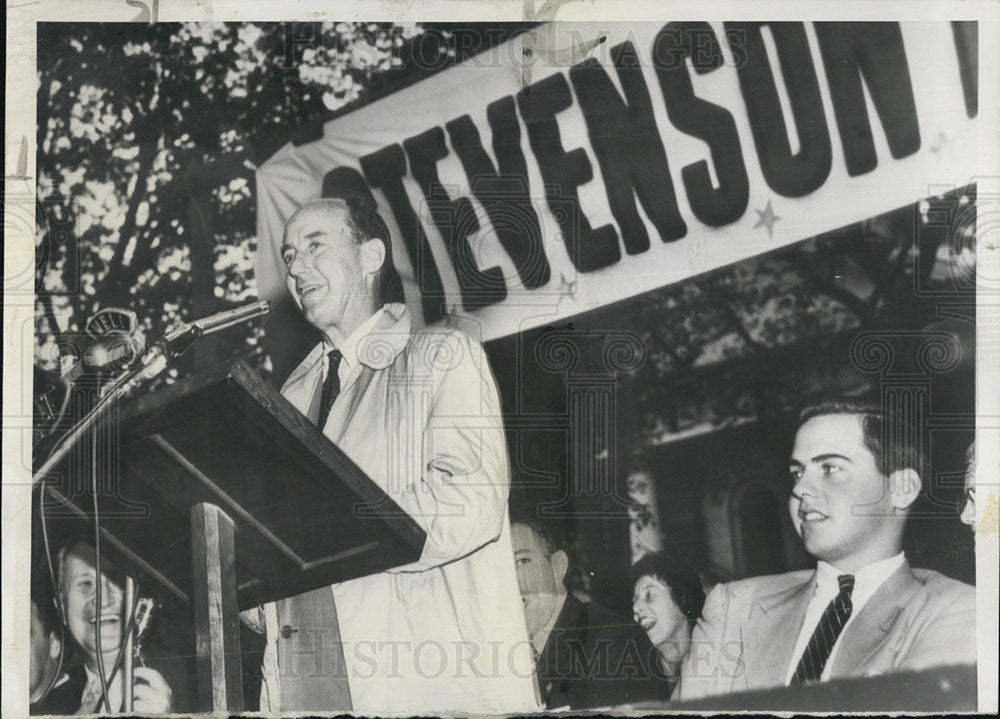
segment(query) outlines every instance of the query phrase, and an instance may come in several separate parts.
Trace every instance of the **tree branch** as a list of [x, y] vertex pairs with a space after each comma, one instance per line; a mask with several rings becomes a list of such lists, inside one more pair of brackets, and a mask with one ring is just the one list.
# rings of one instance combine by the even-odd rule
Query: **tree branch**
[[64, 333], [60, 327], [54, 312], [51, 296], [45, 293], [40, 293], [37, 297], [42, 306], [45, 317], [49, 323], [50, 327], [50, 331], [57, 339]]
[[127, 290], [137, 275], [135, 266], [139, 263], [133, 262], [127, 269], [124, 263], [125, 253], [135, 232], [138, 207], [146, 193], [146, 184], [159, 148], [159, 139], [155, 142], [141, 144], [138, 158], [139, 166], [137, 171], [135, 187], [129, 199], [125, 217], [119, 232], [119, 241], [114, 254], [108, 265], [108, 269], [105, 279], [105, 301], [109, 304], [116, 304], [128, 300]]
[[874, 324], [875, 317], [872, 307], [864, 300], [843, 287], [822, 277], [815, 273], [799, 252], [793, 252], [788, 255], [789, 260], [803, 278], [807, 280], [817, 291], [835, 300], [857, 315], [863, 326], [870, 326]]
[[719, 298], [718, 306], [740, 338], [751, 348], [755, 350], [760, 350], [769, 349], [766, 345], [758, 341], [751, 335], [735, 310], [728, 300]]

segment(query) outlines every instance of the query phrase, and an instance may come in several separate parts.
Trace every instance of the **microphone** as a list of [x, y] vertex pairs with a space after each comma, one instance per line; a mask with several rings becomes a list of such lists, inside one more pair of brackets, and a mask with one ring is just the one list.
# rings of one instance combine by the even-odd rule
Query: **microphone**
[[85, 349], [83, 356], [83, 362], [88, 368], [99, 369], [105, 368], [113, 365], [128, 366], [145, 350], [145, 337], [141, 330], [136, 329], [131, 334], [119, 336], [92, 344]]
[[100, 370], [106, 368], [119, 369], [129, 366], [141, 355], [145, 348], [145, 337], [139, 327], [138, 319], [134, 311], [116, 307], [107, 307], [98, 311], [88, 319], [85, 328], [87, 335], [95, 342], [84, 350], [82, 358], [83, 369], [95, 369]]
[[201, 335], [209, 335], [243, 322], [269, 313], [269, 303], [265, 301], [257, 301], [232, 309], [224, 311], [193, 321], [192, 325], [200, 329]]
[[168, 362], [183, 353], [202, 337], [218, 332], [254, 318], [268, 314], [270, 309], [268, 301], [256, 301], [230, 310], [226, 310], [185, 324], [165, 334], [163, 338], [155, 343], [142, 358], [143, 368], [132, 382], [137, 383], [153, 378], [165, 369]]

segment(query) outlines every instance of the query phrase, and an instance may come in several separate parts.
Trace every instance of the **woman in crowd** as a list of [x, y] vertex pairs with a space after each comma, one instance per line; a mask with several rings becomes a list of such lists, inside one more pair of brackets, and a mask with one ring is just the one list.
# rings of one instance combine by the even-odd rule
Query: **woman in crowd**
[[669, 559], [661, 552], [646, 554], [633, 567], [633, 617], [645, 632], [657, 651], [659, 665], [666, 677], [672, 691], [679, 678], [681, 665], [690, 648], [692, 628], [700, 615], [705, 599], [705, 595], [698, 574], [691, 569]]

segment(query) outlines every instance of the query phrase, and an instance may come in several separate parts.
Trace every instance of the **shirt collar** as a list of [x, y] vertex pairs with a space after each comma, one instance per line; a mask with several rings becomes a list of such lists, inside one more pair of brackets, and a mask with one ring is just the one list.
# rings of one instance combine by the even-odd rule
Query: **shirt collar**
[[[360, 333], [353, 347], [355, 360], [376, 370], [384, 369], [390, 366], [404, 349], [409, 341], [411, 326], [411, 316], [406, 306], [400, 303], [388, 303], [370, 319], [374, 321], [367, 334]], [[301, 363], [292, 371], [282, 388], [282, 392], [285, 396], [294, 395], [305, 386], [312, 392], [314, 373], [325, 374], [326, 360], [329, 349], [326, 342], [320, 342], [315, 346]]]
[[[103, 691], [97, 670], [88, 663], [84, 664], [86, 680], [83, 696], [86, 698], [88, 694], [99, 694]], [[122, 672], [115, 672], [114, 680], [108, 683], [109, 702], [113, 707], [117, 698], [119, 706], [121, 701], [120, 694], [121, 677]]]
[[83, 665], [86, 673], [87, 684], [88, 686], [93, 683], [99, 681], [98, 673], [96, 668], [92, 668], [89, 663]]
[[[852, 603], [856, 611], [866, 602], [890, 576], [902, 566], [905, 560], [905, 553], [901, 552], [894, 556], [871, 563], [854, 573], [855, 580], [854, 589], [852, 593]], [[836, 595], [839, 591], [837, 577], [846, 574], [830, 564], [823, 561], [818, 561], [816, 575], [817, 593], [831, 594]]]
[[349, 366], [356, 361], [375, 370], [386, 369], [393, 363], [409, 342], [411, 330], [411, 316], [406, 306], [401, 303], [388, 303], [370, 319], [355, 331], [341, 349]]
[[52, 683], [46, 687], [46, 691], [36, 699], [29, 699], [30, 704], [33, 706], [39, 704], [45, 700], [52, 691], [69, 681], [70, 677], [69, 673], [60, 667], [57, 667], [56, 677], [54, 681], [51, 678], [48, 680]]
[[[348, 368], [353, 367], [357, 361], [357, 352], [359, 342], [368, 335], [378, 323], [385, 311], [384, 307], [375, 313], [352, 332], [341, 344], [338, 348], [342, 356], [342, 360]], [[326, 365], [327, 357], [331, 349], [330, 345], [326, 345], [324, 353], [324, 368]]]

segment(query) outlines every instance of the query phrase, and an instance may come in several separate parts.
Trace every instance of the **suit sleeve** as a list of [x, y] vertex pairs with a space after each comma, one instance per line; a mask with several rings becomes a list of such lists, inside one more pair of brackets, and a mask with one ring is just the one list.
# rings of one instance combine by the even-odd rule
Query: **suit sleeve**
[[921, 670], [936, 666], [962, 664], [976, 664], [976, 601], [975, 588], [968, 586], [962, 586], [955, 590], [939, 595], [921, 618], [921, 625], [898, 667], [899, 670]]
[[441, 373], [433, 394], [430, 416], [423, 435], [425, 461], [420, 481], [412, 485], [400, 505], [421, 525], [427, 535], [422, 554], [418, 562], [401, 567], [397, 572], [432, 568], [467, 555], [499, 537], [505, 516], [509, 487], [509, 469], [498, 394], [485, 354], [479, 344], [463, 333], [455, 332], [442, 336], [433, 350], [433, 364]]
[[682, 666], [681, 677], [672, 699], [680, 701], [690, 701], [709, 695], [719, 693], [718, 684], [720, 677], [723, 640], [730, 596], [727, 585], [719, 584], [711, 591], [706, 599], [701, 616], [692, 633], [690, 650]]

